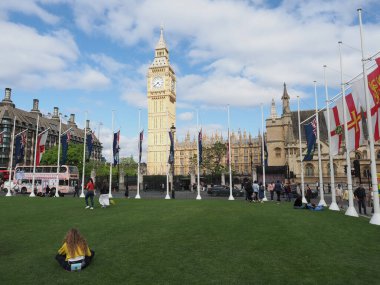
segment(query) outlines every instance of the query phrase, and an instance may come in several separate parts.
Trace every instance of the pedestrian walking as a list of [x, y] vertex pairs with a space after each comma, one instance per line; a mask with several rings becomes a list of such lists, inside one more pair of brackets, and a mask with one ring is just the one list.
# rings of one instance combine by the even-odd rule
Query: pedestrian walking
[[274, 186], [275, 186], [274, 182], [272, 182], [268, 184], [268, 190], [270, 194], [270, 198], [273, 202], [274, 196]]
[[253, 198], [254, 202], [258, 202], [259, 186], [258, 182], [256, 181], [258, 180], [255, 180], [252, 186], [253, 190], [253, 194], [254, 196]]
[[305, 197], [307, 201], [307, 203], [311, 203], [312, 193], [312, 191], [308, 183], [306, 186], [306, 193]]
[[[92, 211], [94, 208], [94, 185], [93, 180], [94, 179], [90, 178], [86, 186], [87, 192], [85, 196], [86, 207], [84, 208], [86, 209], [90, 208]], [[88, 203], [88, 198], [90, 198], [91, 204], [91, 208]]]
[[335, 191], [336, 199], [336, 201], [338, 205], [342, 210], [343, 208], [343, 192], [341, 184], [338, 184]]
[[354, 192], [354, 196], [357, 200], [358, 201], [359, 213], [362, 214], [362, 207], [365, 215], [367, 215], [365, 202], [366, 195], [364, 187], [360, 184], [359, 185]]
[[252, 202], [253, 189], [252, 184], [250, 180], [246, 178], [244, 178], [244, 188], [246, 192], [246, 201], [251, 202]]
[[279, 202], [281, 201], [280, 199], [281, 193], [283, 188], [282, 185], [278, 179], [276, 183], [275, 182], [274, 190], [276, 193], [277, 197], [277, 201]]

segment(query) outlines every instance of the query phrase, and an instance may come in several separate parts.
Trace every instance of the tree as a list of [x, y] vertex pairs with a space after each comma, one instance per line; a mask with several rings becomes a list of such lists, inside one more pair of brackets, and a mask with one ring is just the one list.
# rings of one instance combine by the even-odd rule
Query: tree
[[137, 175], [138, 164], [134, 159], [132, 155], [130, 157], [122, 158], [120, 158], [120, 168], [124, 170], [125, 175], [132, 176]]
[[222, 163], [222, 159], [225, 157], [227, 149], [227, 145], [221, 142], [217, 142], [212, 145], [208, 147], [206, 147], [203, 151], [203, 158], [202, 167], [206, 170], [210, 171], [213, 175], [218, 174], [220, 174], [225, 171], [225, 167]]

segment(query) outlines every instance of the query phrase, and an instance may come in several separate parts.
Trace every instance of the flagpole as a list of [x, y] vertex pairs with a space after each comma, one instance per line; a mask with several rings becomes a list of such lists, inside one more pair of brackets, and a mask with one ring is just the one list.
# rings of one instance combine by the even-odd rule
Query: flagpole
[[319, 180], [320, 194], [321, 198], [319, 203], [317, 204], [326, 207], [327, 205], [324, 199], [323, 183], [322, 168], [321, 156], [320, 143], [320, 132], [319, 125], [318, 106], [316, 81], [314, 81], [314, 85], [315, 105], [316, 120], [317, 130], [317, 136], [318, 146], [317, 144], [318, 150], [318, 158], [319, 176]]
[[344, 125], [345, 147], [346, 162], [347, 168], [347, 186], [349, 197], [349, 206], [345, 213], [345, 215], [356, 217], [358, 217], [357, 211], [356, 210], [354, 206], [353, 196], [352, 185], [351, 166], [349, 153], [348, 149], [348, 132], [346, 104], [345, 93], [345, 87], [343, 81], [343, 68], [342, 61], [341, 46], [342, 42], [338, 42], [339, 44], [340, 67], [341, 75], [340, 74], [341, 79], [342, 101], [343, 109]]
[[34, 193], [35, 175], [36, 166], [37, 148], [38, 140], [39, 122], [39, 115], [38, 113], [37, 118], [36, 132], [35, 141], [34, 159], [33, 168], [32, 180], [32, 184], [31, 195], [30, 193], [29, 197], [35, 197], [36, 195]]
[[83, 152], [83, 156], [82, 179], [82, 184], [80, 198], [84, 198], [85, 197], [84, 192], [84, 186], [85, 180], [84, 182], [85, 176], [85, 163], [86, 147], [87, 129], [86, 122], [87, 124], [87, 110], [85, 113], [84, 136], [84, 141]]
[[[110, 165], [109, 186], [109, 198], [113, 198], [112, 193], [112, 171], [114, 156], [112, 156], [111, 159]], [[112, 110], [112, 145], [111, 143], [112, 147], [115, 139], [114, 130], [114, 110]], [[113, 151], [115, 151], [114, 148]]]
[[339, 208], [336, 202], [335, 182], [334, 171], [333, 156], [331, 152], [331, 133], [330, 118], [329, 99], [327, 83], [326, 76], [326, 65], [324, 65], [324, 80], [325, 90], [326, 104], [327, 124], [328, 135], [329, 149], [329, 153], [330, 173], [330, 185], [331, 189], [332, 201], [329, 207], [329, 209], [335, 211], [339, 211]]
[[230, 130], [230, 111], [229, 104], [227, 105], [228, 111], [228, 139], [229, 145], [228, 143], [229, 151], [229, 180], [230, 195], [228, 200], [235, 200], [232, 194], [232, 178], [231, 161], [231, 147]]
[[61, 114], [59, 114], [59, 128], [58, 145], [58, 149], [57, 166], [56, 182], [56, 186], [55, 197], [59, 198], [58, 190], [59, 192], [59, 180], [60, 162], [60, 157], [61, 139]]
[[[166, 144], [166, 156], [167, 160], [169, 156], [168, 150], [169, 144], [168, 140], [169, 130], [169, 121], [168, 108], [166, 108], [166, 119], [167, 127]], [[166, 174], [166, 188], [167, 192], [165, 198], [166, 199], [170, 199], [169, 190], [169, 161], [167, 161]]]
[[301, 187], [302, 199], [302, 203], [307, 203], [307, 201], [305, 197], [304, 180], [304, 174], [302, 148], [301, 130], [300, 111], [300, 100], [299, 96], [297, 96], [298, 110], [298, 122], [299, 140], [299, 145], [300, 161], [301, 179]]
[[263, 174], [263, 178], [264, 196], [263, 201], [268, 201], [266, 195], [266, 188], [265, 163], [265, 152], [264, 154], [265, 149], [264, 144], [265, 144], [264, 133], [264, 118], [263, 107], [263, 103], [261, 103], [261, 107], [262, 123], [262, 162]]
[[377, 171], [374, 146], [374, 134], [371, 116], [370, 100], [369, 95], [367, 91], [368, 81], [365, 65], [364, 50], [363, 42], [362, 25], [362, 20], [361, 13], [362, 9], [358, 9], [361, 45], [362, 59], [362, 63], [364, 83], [364, 87], [366, 106], [368, 133], [368, 138], [370, 146], [371, 171], [371, 175], [373, 196], [374, 213], [370, 221], [371, 224], [380, 225], [380, 219], [379, 198], [378, 192]]
[[12, 135], [11, 144], [10, 162], [9, 167], [9, 181], [8, 190], [6, 196], [12, 196], [11, 193], [11, 179], [12, 173], [13, 157], [14, 145], [15, 133], [16, 121], [16, 117], [15, 115], [14, 119]]
[[141, 109], [139, 109], [138, 122], [138, 133], [139, 131], [138, 138], [138, 173], [137, 178], [138, 176], [137, 183], [137, 195], [136, 193], [135, 199], [141, 199], [139, 192], [140, 192], [140, 158], [141, 140], [140, 134], [141, 132], [141, 125], [140, 127], [141, 121]]
[[199, 119], [198, 108], [197, 110], [197, 130], [198, 134], [197, 145], [197, 155], [198, 153], [197, 160], [197, 195], [196, 200], [200, 200], [202, 199], [200, 195], [200, 157], [199, 140]]

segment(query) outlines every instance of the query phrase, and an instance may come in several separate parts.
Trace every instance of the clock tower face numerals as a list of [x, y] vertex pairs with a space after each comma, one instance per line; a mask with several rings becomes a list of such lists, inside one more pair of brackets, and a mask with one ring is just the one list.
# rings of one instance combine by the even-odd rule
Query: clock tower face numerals
[[158, 76], [157, 76], [153, 78], [152, 83], [152, 88], [157, 89], [162, 88], [164, 84], [164, 79], [162, 77]]

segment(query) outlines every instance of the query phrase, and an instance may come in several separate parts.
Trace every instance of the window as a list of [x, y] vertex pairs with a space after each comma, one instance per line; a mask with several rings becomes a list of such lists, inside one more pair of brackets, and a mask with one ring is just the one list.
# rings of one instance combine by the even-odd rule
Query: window
[[[334, 170], [334, 174], [336, 177], [337, 173], [337, 165], [335, 164], [333, 164]], [[328, 170], [327, 176], [330, 176], [330, 163], [328, 163], [327, 168], [327, 172]]]
[[380, 151], [378, 151], [376, 157], [378, 159], [380, 159]]
[[360, 152], [356, 152], [355, 155], [356, 160], [357, 159], [361, 159], [361, 153]]
[[362, 157], [363, 159], [367, 159], [367, 152], [365, 149], [362, 154]]
[[314, 166], [311, 164], [307, 164], [305, 168], [305, 176], [310, 177], [314, 176]]
[[281, 158], [281, 148], [275, 148], [275, 154], [276, 158]]

